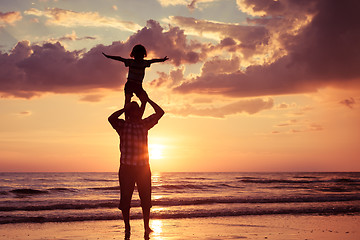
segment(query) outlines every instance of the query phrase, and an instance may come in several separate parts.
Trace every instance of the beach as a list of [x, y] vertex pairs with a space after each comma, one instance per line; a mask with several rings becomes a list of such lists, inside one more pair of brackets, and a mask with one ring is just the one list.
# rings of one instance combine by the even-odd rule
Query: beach
[[[216, 217], [198, 218], [166, 219], [152, 219], [150, 223], [154, 232], [150, 235], [150, 239], [157, 240], [191, 239], [208, 240], [237, 239], [266, 239], [289, 240], [309, 239], [320, 240], [318, 239], [335, 240], [343, 239], [350, 240], [356, 240], [360, 238], [360, 231], [359, 229], [360, 215], [335, 215], [329, 216], [307, 215], [284, 215], [255, 216]], [[26, 239], [33, 240], [86, 240], [109, 239], [124, 239], [123, 224], [121, 220], [111, 220], [109, 221], [98, 221], [66, 222], [58, 223], [54, 222], [46, 223], [29, 223], [7, 224], [0, 225], [0, 239], [22, 240]], [[143, 227], [141, 219], [136, 219], [131, 221], [132, 227], [132, 232], [131, 239], [143, 239]]]

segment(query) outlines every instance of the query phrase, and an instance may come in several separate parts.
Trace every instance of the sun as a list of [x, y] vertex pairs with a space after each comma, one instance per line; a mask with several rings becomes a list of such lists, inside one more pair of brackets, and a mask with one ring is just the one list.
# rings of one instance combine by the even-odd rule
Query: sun
[[163, 152], [164, 146], [160, 144], [149, 144], [149, 158], [155, 160], [162, 159], [163, 157]]

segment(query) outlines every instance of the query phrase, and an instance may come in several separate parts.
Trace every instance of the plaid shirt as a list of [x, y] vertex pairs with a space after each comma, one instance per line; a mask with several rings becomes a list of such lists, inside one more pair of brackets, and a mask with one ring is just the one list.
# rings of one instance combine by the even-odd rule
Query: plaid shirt
[[112, 123], [112, 127], [116, 130], [120, 137], [120, 153], [121, 151], [120, 163], [125, 165], [138, 166], [142, 166], [149, 165], [148, 142], [148, 130], [150, 129], [158, 123], [158, 119], [154, 113], [152, 115], [140, 121], [135, 123], [126, 121], [122, 119], [118, 119], [118, 120]]

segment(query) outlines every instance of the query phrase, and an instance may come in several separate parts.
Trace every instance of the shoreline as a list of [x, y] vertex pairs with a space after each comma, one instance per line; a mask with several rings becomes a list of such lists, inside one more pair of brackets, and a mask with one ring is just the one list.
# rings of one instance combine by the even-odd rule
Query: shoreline
[[[336, 240], [340, 239], [355, 240], [360, 239], [360, 231], [358, 224], [360, 221], [360, 215], [328, 215], [324, 216], [318, 215], [263, 215], [261, 216], [244, 216], [193, 218], [169, 219], [150, 219], [150, 225], [154, 232], [150, 235], [150, 239], [158, 240], [193, 239], [204, 240], [209, 239], [213, 240], [232, 239], [269, 239], [284, 240], [313, 239]], [[108, 221], [61, 222], [37, 223], [20, 223], [0, 225], [0, 239], [22, 240], [26, 239], [33, 240], [48, 240], [52, 239], [73, 240], [124, 239], [124, 228], [122, 220], [110, 220]], [[131, 239], [143, 239], [143, 223], [141, 219], [131, 219], [132, 232]]]

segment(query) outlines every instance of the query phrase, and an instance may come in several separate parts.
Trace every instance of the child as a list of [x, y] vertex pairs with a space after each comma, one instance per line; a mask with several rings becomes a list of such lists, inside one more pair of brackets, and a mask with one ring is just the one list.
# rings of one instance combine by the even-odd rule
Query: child
[[144, 58], [147, 54], [145, 47], [141, 45], [135, 45], [132, 50], [130, 56], [134, 59], [126, 59], [119, 56], [111, 56], [104, 53], [103, 54], [105, 57], [123, 62], [124, 62], [125, 66], [130, 68], [129, 69], [127, 80], [124, 91], [125, 91], [125, 105], [130, 102], [134, 92], [140, 100], [146, 98], [147, 94], [143, 88], [142, 84], [145, 73], [145, 68], [150, 66], [153, 63], [159, 62], [163, 62], [169, 59], [166, 55], [164, 58], [158, 59], [145, 60]]

